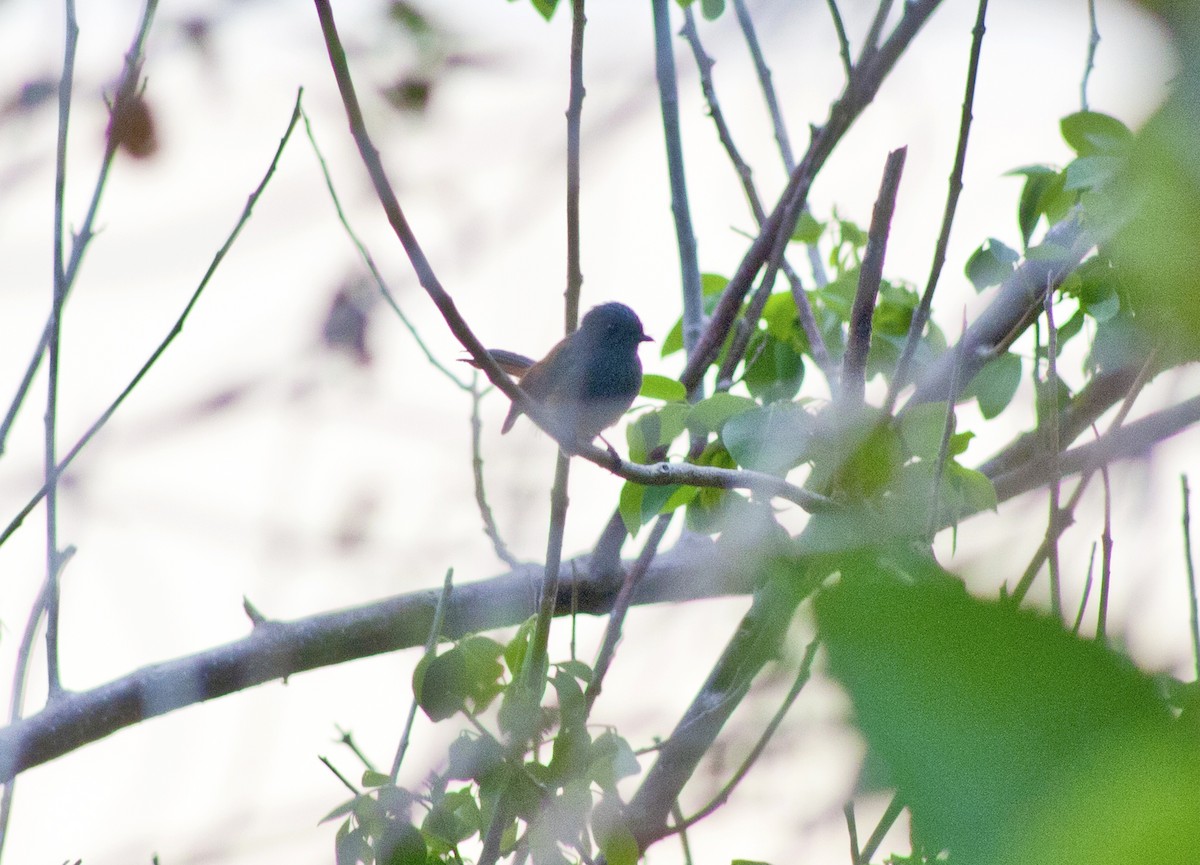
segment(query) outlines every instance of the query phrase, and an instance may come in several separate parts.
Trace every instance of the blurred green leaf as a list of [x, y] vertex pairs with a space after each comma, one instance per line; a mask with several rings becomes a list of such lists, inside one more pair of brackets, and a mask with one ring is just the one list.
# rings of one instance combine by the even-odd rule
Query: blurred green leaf
[[[1057, 621], [1003, 603], [978, 601], [946, 581], [924, 580], [904, 585], [878, 564], [866, 559], [844, 570], [840, 583], [817, 599], [818, 625], [828, 651], [830, 671], [851, 694], [857, 721], [871, 749], [885, 762], [912, 815], [914, 837], [932, 850], [949, 849], [954, 863], [1025, 862], [1084, 863], [1092, 859], [1044, 857], [1041, 850], [1027, 849], [1028, 858], [1008, 858], [1030, 832], [1028, 816], [1035, 811], [1061, 823], [1064, 791], [1096, 765], [1103, 766], [1113, 749], [1144, 735], [1167, 738], [1169, 717], [1149, 678], [1100, 644], [1071, 636]], [[1075, 841], [1103, 826], [1106, 839], [1129, 821], [1119, 817], [1076, 829]]]
[[1060, 127], [1064, 140], [1082, 157], [1103, 154], [1119, 153], [1129, 144], [1133, 136], [1130, 130], [1119, 120], [1109, 115], [1097, 112], [1081, 111], [1067, 116], [1060, 121]]
[[724, 0], [700, 0], [701, 4], [702, 15], [705, 19], [710, 21], [715, 20], [723, 13], [725, 6]]
[[753, 337], [747, 353], [751, 361], [743, 376], [743, 382], [753, 397], [766, 402], [791, 399], [799, 392], [805, 373], [803, 359], [788, 342], [780, 341], [760, 331]]
[[759, 407], [755, 400], [726, 393], [717, 393], [692, 406], [687, 420], [687, 429], [696, 435], [705, 435], [720, 431], [725, 422], [732, 416]]
[[808, 211], [804, 211], [800, 214], [790, 240], [810, 245], [818, 242], [824, 230], [824, 224], [820, 222]]
[[1010, 276], [1021, 256], [1017, 252], [995, 238], [989, 238], [969, 257], [965, 269], [965, 273], [977, 291], [999, 284]]
[[733, 416], [726, 422], [722, 431], [722, 440], [731, 456], [744, 468], [783, 476], [798, 463], [804, 454], [809, 451], [813, 425], [812, 418], [803, 408], [791, 402], [776, 402], [762, 408], [758, 408]]
[[681, 383], [674, 379], [654, 374], [645, 374], [643, 377], [640, 395], [647, 398], [669, 402], [686, 400], [686, 389]]
[[943, 402], [921, 404], [908, 409], [900, 416], [898, 432], [908, 453], [926, 460], [932, 460], [938, 457], [947, 419], [947, 404]]
[[984, 418], [989, 420], [999, 415], [1010, 403], [1019, 385], [1022, 372], [1022, 362], [1020, 356], [1007, 352], [989, 361], [982, 367], [963, 391], [963, 399], [975, 397]]

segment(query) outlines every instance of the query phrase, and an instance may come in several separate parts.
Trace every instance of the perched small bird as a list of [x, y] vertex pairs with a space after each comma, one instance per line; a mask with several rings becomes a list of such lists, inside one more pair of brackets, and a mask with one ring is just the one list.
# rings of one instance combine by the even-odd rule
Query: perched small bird
[[[633, 310], [621, 303], [611, 302], [597, 306], [585, 314], [578, 329], [558, 343], [542, 360], [535, 362], [521, 355], [503, 350], [488, 350], [492, 357], [506, 372], [520, 379], [522, 388], [529, 397], [543, 405], [561, 434], [589, 443], [604, 430], [617, 422], [632, 403], [641, 388], [642, 368], [638, 353], [639, 344], [652, 339], [644, 333], [641, 321]], [[514, 402], [502, 426], [502, 433], [508, 433], [522, 412]]]

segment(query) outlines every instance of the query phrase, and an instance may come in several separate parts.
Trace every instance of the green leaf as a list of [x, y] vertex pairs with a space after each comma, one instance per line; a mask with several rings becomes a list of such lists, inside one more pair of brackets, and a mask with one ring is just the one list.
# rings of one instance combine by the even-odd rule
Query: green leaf
[[1023, 245], [1027, 246], [1040, 217], [1045, 214], [1049, 220], [1056, 221], [1072, 205], [1074, 196], [1064, 191], [1065, 173], [1045, 165], [1033, 165], [1007, 172], [1011, 176], [1024, 176], [1026, 180], [1021, 193], [1018, 211], [1018, 222], [1021, 232]]
[[562, 662], [556, 664], [557, 668], [563, 672], [574, 677], [579, 680], [586, 683], [590, 683], [592, 679], [593, 673], [592, 668], [585, 663], [576, 659]]
[[[1151, 680], [1101, 642], [1073, 637], [1058, 621], [1002, 601], [981, 602], [947, 580], [903, 583], [870, 561], [843, 568], [841, 583], [816, 598], [817, 622], [828, 653], [829, 671], [850, 694], [857, 723], [871, 751], [888, 769], [890, 782], [903, 791], [915, 838], [931, 850], [949, 849], [951, 862], [998, 863], [1192, 862], [1194, 850], [1173, 856], [1142, 855], [1148, 842], [1159, 852], [1171, 848], [1175, 835], [1156, 840], [1128, 817], [1150, 791], [1143, 785], [1126, 786], [1102, 779], [1135, 743], [1183, 741]], [[1079, 856], [1076, 845], [1098, 825], [1110, 828], [1090, 851], [1102, 851], [1125, 826], [1136, 827], [1122, 858]], [[1075, 790], [1103, 809], [1090, 812], [1092, 819], [1061, 825]], [[1147, 781], [1172, 771], [1166, 747], [1149, 751], [1155, 755], [1141, 774]], [[1056, 827], [1060, 845], [1049, 852], [1027, 841], [1038, 827]], [[1195, 767], [1195, 749], [1176, 745], [1176, 751]], [[1184, 825], [1190, 839], [1198, 838], [1194, 812]], [[1196, 803], [1198, 784], [1193, 779], [1187, 801]]]
[[757, 408], [758, 404], [754, 400], [726, 393], [717, 393], [692, 406], [687, 420], [687, 429], [695, 434], [702, 435], [718, 432], [727, 420], [734, 415]]
[[947, 404], [943, 402], [918, 405], [905, 411], [899, 418], [899, 434], [908, 453], [924, 460], [933, 460], [938, 458], [947, 419]]
[[636, 536], [643, 523], [643, 515], [642, 503], [645, 492], [648, 488], [631, 481], [626, 481], [622, 487], [619, 496], [618, 510], [625, 525], [626, 530], [630, 536]]
[[418, 704], [430, 719], [435, 722], [447, 719], [464, 707], [468, 694], [467, 662], [462, 651], [455, 647], [437, 656], [423, 658], [414, 671], [414, 692], [417, 697]]
[[985, 419], [991, 419], [999, 415], [1008, 405], [1014, 396], [1020, 381], [1022, 370], [1021, 357], [1009, 352], [993, 359], [983, 366], [963, 391], [963, 398], [975, 397]]
[[622, 778], [634, 776], [639, 773], [641, 769], [634, 751], [626, 740], [609, 729], [595, 738], [591, 747], [591, 766], [589, 772], [592, 779], [605, 792], [615, 792], [617, 783]]
[[1109, 182], [1116, 174], [1123, 164], [1123, 160], [1117, 157], [1106, 155], [1080, 156], [1067, 166], [1063, 189], [1069, 191], [1083, 191], [1096, 189]]
[[964, 467], [953, 461], [948, 461], [944, 469], [943, 480], [950, 488], [949, 500], [951, 507], [947, 509], [946, 516], [968, 515], [988, 510], [994, 511], [999, 506], [994, 486], [989, 478], [980, 472]]
[[390, 777], [386, 774], [368, 769], [364, 770], [361, 782], [363, 787], [380, 787], [392, 783]]
[[809, 451], [813, 424], [811, 416], [800, 406], [789, 402], [777, 402], [732, 417], [725, 423], [722, 433], [722, 440], [731, 456], [743, 467], [776, 475], [783, 476]]
[[678, 319], [672, 328], [664, 339], [661, 346], [660, 352], [660, 356], [665, 358], [672, 354], [683, 350], [684, 346], [683, 341], [682, 319]]
[[989, 238], [969, 257], [965, 269], [966, 274], [978, 292], [988, 287], [1000, 284], [1011, 274], [1020, 256], [1017, 252], [995, 238]]
[[679, 382], [668, 377], [654, 374], [647, 374], [643, 376], [640, 395], [647, 398], [669, 402], [686, 400], [686, 388]]
[[824, 230], [825, 226], [807, 211], [803, 211], [800, 215], [791, 237], [792, 241], [812, 245], [818, 242]]
[[449, 849], [467, 840], [483, 829], [481, 812], [478, 804], [468, 788], [449, 792], [434, 801], [422, 825], [422, 830], [428, 838], [438, 840]]
[[[583, 776], [589, 768], [591, 739], [583, 722], [561, 727], [554, 739], [551, 760], [549, 766], [549, 779], [557, 786], [561, 786], [571, 779]], [[582, 693], [580, 691], [578, 713], [582, 718], [583, 710]], [[573, 677], [563, 677], [572, 681]]]
[[516, 633], [504, 647], [503, 655], [510, 674], [514, 679], [520, 674], [528, 648], [530, 638], [536, 626], [536, 616], [531, 616], [520, 625]]
[[376, 851], [375, 862], [379, 865], [426, 865], [428, 852], [425, 840], [419, 829], [410, 823], [389, 822], [386, 832], [382, 837], [376, 840]]
[[531, 0], [532, 4], [539, 14], [547, 21], [551, 19], [557, 5], [558, 0]]
[[745, 371], [743, 381], [752, 396], [765, 402], [791, 399], [799, 392], [805, 372], [802, 356], [787, 342], [780, 341], [759, 331], [752, 339], [748, 352], [752, 362]]
[[504, 757], [502, 749], [496, 741], [489, 737], [477, 736], [473, 737], [464, 731], [448, 748], [448, 757], [447, 778], [466, 781], [473, 780], [478, 781], [502, 765]]
[[[707, 298], [714, 300], [723, 292], [729, 281], [727, 277], [714, 273], [702, 273], [701, 279], [702, 294]], [[705, 310], [711, 312], [711, 307]]]
[[724, 10], [725, 6], [724, 0], [701, 0], [701, 8], [702, 14], [705, 19], [710, 21], [715, 20], [721, 15]]
[[1060, 127], [1064, 140], [1081, 156], [1088, 156], [1096, 154], [1111, 154], [1122, 151], [1132, 139], [1132, 133], [1121, 121], [1107, 114], [1083, 111], [1069, 115], [1061, 120]]
[[641, 855], [637, 842], [632, 833], [622, 821], [610, 826], [602, 835], [598, 835], [596, 840], [607, 862], [611, 865], [636, 865]]

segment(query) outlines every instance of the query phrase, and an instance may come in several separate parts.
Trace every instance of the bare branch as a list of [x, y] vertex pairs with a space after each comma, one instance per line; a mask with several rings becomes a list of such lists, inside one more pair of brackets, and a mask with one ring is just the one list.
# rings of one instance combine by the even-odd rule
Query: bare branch
[[[683, 339], [686, 354], [690, 360], [695, 350], [703, 327], [702, 292], [695, 237], [692, 225], [685, 178], [678, 106], [678, 91], [671, 37], [668, 0], [652, 0], [656, 69], [667, 156], [668, 175], [671, 189], [671, 203], [680, 258], [683, 307]], [[689, 394], [697, 391], [698, 380], [688, 385]]]
[[850, 318], [840, 381], [840, 395], [847, 407], [863, 404], [867, 357], [870, 345], [872, 318], [881, 281], [887, 241], [906, 155], [906, 146], [888, 153], [878, 197], [875, 203], [870, 229]]
[[895, 369], [885, 403], [884, 413], [891, 415], [899, 392], [907, 382], [911, 361], [928, 321], [932, 300], [945, 260], [952, 226], [958, 202], [963, 186], [962, 182], [972, 115], [975, 86], [985, 27], [987, 0], [980, 0], [972, 40], [955, 160], [950, 176], [948, 193], [941, 226], [927, 283], [918, 306], [913, 315], [902, 352]]
[[[61, 475], [90, 441], [107, 423], [182, 330], [189, 315], [252, 214], [253, 209], [273, 175], [283, 151], [300, 117], [299, 108], [303, 90], [298, 92], [291, 118], [267, 171], [259, 185], [251, 194], [233, 229], [211, 261], [203, 277], [168, 334], [121, 392], [68, 452], [57, 465], [56, 474]], [[0, 546], [10, 537], [34, 508], [47, 495], [48, 485], [43, 486], [0, 533]]]

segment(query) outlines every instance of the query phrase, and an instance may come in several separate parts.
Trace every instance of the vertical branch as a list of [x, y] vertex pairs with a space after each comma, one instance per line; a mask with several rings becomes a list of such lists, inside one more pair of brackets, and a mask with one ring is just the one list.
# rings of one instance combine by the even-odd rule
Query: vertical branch
[[1190, 493], [1187, 476], [1185, 473], [1181, 477], [1181, 488], [1183, 504], [1182, 522], [1183, 526], [1184, 555], [1189, 593], [1189, 613], [1194, 662], [1197, 680], [1200, 681], [1200, 608], [1198, 604], [1197, 584], [1192, 552], [1190, 517]]
[[[429, 634], [424, 649], [424, 657], [428, 658], [433, 655], [436, 648], [444, 620], [445, 611], [452, 590], [453, 568], [449, 568], [446, 573], [442, 590], [437, 601]], [[396, 783], [403, 760], [407, 752], [418, 706], [417, 695], [414, 693], [392, 765], [390, 776], [392, 783]]]
[[[702, 293], [696, 242], [692, 226], [686, 186], [679, 119], [677, 79], [671, 43], [668, 0], [652, 0], [652, 5], [657, 77], [663, 122], [673, 212], [680, 257], [683, 298], [683, 337], [686, 354], [690, 360], [699, 341], [703, 325]], [[689, 390], [698, 392], [700, 382], [695, 382]]]
[[917, 308], [914, 312], [903, 349], [890, 383], [885, 404], [885, 412], [890, 414], [894, 408], [899, 391], [907, 382], [911, 361], [929, 318], [932, 298], [945, 262], [949, 239], [958, 201], [963, 188], [962, 182], [970, 128], [973, 116], [973, 103], [982, 42], [985, 31], [987, 0], [979, 0], [972, 41], [954, 165], [951, 171], [949, 186], [942, 222], [927, 283]]
[[1088, 95], [1088, 88], [1091, 74], [1094, 68], [1096, 54], [1101, 37], [1098, 30], [1095, 4], [1095, 0], [1088, 0], [1089, 38], [1084, 70], [1080, 87], [1081, 110], [1085, 111], [1089, 110]]
[[[568, 251], [566, 301], [566, 328], [568, 333], [574, 330], [577, 322], [580, 292], [583, 280], [580, 259], [580, 130], [584, 89], [582, 71], [582, 56], [586, 21], [584, 0], [572, 0], [572, 24], [570, 54], [570, 79], [567, 118], [567, 223]], [[561, 563], [563, 538], [567, 513], [570, 457], [560, 449], [557, 454], [555, 476], [551, 494], [551, 509], [545, 566], [537, 619], [530, 646], [530, 654], [526, 665], [527, 683], [532, 693], [540, 697], [544, 684], [549, 634], [557, 600]]]
[[566, 200], [567, 250], [567, 283], [565, 295], [565, 329], [568, 334], [577, 328], [579, 313], [579, 303], [583, 278], [581, 266], [580, 215], [581, 173], [580, 165], [582, 104], [585, 94], [583, 78], [583, 43], [586, 20], [584, 0], [572, 0], [572, 23], [569, 68], [569, 96], [566, 114], [567, 128], [567, 177]]
[[[963, 350], [961, 344], [955, 349], [956, 361], [952, 370], [947, 397], [947, 407], [932, 484], [930, 517], [927, 529], [927, 535], [931, 543], [940, 525], [940, 509], [942, 481], [946, 462], [949, 456], [950, 444], [956, 424], [956, 414], [955, 405], [961, 371], [961, 355]], [[967, 330], [966, 311], [964, 307], [962, 318], [962, 331]], [[957, 523], [957, 514], [954, 519]]]
[[1052, 613], [1060, 622], [1063, 616], [1058, 543], [1058, 525], [1062, 518], [1060, 507], [1060, 473], [1058, 462], [1060, 451], [1057, 358], [1057, 329], [1055, 325], [1053, 310], [1053, 291], [1047, 286], [1044, 304], [1047, 321], [1047, 387], [1049, 392], [1048, 419], [1048, 431], [1052, 465], [1052, 475], [1049, 487], [1049, 525], [1046, 537], [1049, 542], [1048, 557]]
[[880, 190], [874, 209], [868, 239], [852, 309], [846, 349], [844, 354], [841, 381], [841, 395], [846, 404], [861, 404], [864, 396], [866, 364], [870, 341], [872, 317], [881, 280], [888, 235], [906, 155], [906, 148], [902, 147], [888, 154]]
[[1109, 604], [1113, 542], [1111, 526], [1111, 485], [1107, 466], [1101, 466], [1100, 471], [1104, 492], [1104, 520], [1101, 541], [1101, 568], [1100, 591], [1098, 603], [1096, 638], [1102, 644], [1106, 642], [1108, 605]]
[[59, 119], [56, 152], [54, 207], [53, 293], [49, 323], [48, 362], [48, 388], [45, 418], [44, 465], [46, 496], [46, 556], [47, 578], [46, 612], [47, 618], [47, 660], [50, 699], [54, 698], [61, 689], [58, 650], [59, 601], [59, 554], [57, 538], [57, 504], [58, 474], [56, 450], [57, 401], [62, 309], [66, 291], [66, 278], [63, 228], [67, 138], [78, 32], [74, 0], [66, 0], [65, 42], [62, 75], [59, 91]]

